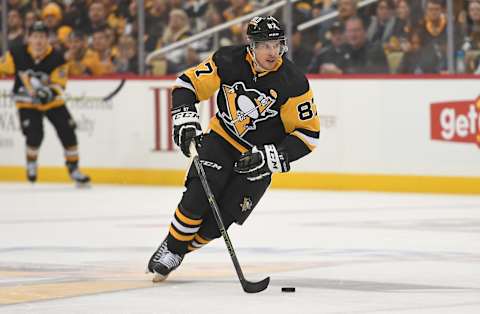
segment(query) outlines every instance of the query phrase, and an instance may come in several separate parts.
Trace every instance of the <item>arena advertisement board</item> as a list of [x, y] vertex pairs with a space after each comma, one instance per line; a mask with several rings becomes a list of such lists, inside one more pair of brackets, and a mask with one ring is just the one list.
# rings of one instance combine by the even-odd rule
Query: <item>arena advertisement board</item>
[[[293, 164], [292, 172], [312, 174], [344, 174], [417, 176], [480, 177], [479, 122], [478, 79], [472, 78], [415, 79], [395, 78], [338, 78], [312, 77], [310, 81], [321, 122], [321, 134], [318, 148], [311, 154]], [[172, 79], [147, 79], [128, 79], [122, 89], [111, 99], [105, 102], [98, 99], [117, 88], [120, 80], [114, 79], [88, 80], [70, 80], [67, 90], [68, 105], [77, 123], [82, 166], [93, 169], [143, 169], [184, 171], [189, 163], [174, 145], [172, 138], [172, 123], [170, 117]], [[12, 82], [8, 80], [0, 80], [0, 168], [24, 167], [24, 142], [18, 123], [15, 107], [8, 96]], [[45, 121], [46, 136], [40, 153], [39, 162], [41, 166], [59, 167], [63, 165], [63, 153], [53, 128]], [[204, 129], [215, 112], [215, 101], [213, 98], [198, 105]]]

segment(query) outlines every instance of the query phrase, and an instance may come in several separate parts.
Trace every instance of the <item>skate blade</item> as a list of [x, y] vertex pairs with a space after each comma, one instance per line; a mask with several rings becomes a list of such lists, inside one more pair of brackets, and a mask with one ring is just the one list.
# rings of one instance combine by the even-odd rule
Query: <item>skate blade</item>
[[163, 281], [167, 279], [168, 275], [166, 276], [156, 273], [155, 273], [153, 278], [152, 281], [154, 283], [162, 282]]

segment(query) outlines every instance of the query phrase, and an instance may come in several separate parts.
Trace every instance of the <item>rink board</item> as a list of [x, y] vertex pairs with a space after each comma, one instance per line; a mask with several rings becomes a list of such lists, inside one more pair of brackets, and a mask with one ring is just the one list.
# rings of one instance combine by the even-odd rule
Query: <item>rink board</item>
[[[458, 79], [452, 77], [409, 79], [403, 77], [377, 78], [358, 77], [349, 79], [317, 77], [310, 80], [321, 121], [320, 145], [312, 154], [294, 163], [292, 174], [276, 176], [273, 186], [293, 188], [351, 189], [369, 190], [468, 193], [480, 193], [480, 122], [479, 79], [465, 77]], [[182, 184], [188, 162], [175, 147], [171, 138], [170, 102], [169, 97], [172, 80], [131, 78], [114, 98], [106, 102], [87, 97], [102, 97], [115, 89], [120, 81], [116, 79], [88, 80], [70, 80], [67, 95], [76, 99], [69, 102], [69, 107], [77, 122], [82, 166], [89, 171], [95, 181], [101, 183], [154, 184], [175, 185]], [[12, 84], [10, 80], [0, 80], [0, 180], [24, 180], [24, 144], [14, 106], [7, 96]], [[41, 168], [40, 177], [42, 181], [60, 182], [68, 179], [63, 168], [63, 153], [52, 127], [45, 121], [46, 134], [39, 158]], [[199, 105], [202, 123], [206, 127], [215, 107], [213, 99]]]

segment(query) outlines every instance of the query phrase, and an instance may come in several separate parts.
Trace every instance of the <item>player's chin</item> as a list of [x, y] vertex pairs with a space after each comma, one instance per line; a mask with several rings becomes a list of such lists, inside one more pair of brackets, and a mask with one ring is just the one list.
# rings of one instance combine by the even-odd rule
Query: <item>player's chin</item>
[[276, 60], [266, 60], [263, 65], [263, 68], [267, 70], [269, 70], [269, 71], [274, 69], [276, 65]]

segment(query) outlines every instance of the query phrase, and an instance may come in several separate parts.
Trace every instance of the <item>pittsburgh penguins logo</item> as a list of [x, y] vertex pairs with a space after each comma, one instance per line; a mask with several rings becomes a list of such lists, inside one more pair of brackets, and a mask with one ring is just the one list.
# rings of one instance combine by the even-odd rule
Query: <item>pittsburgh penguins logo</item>
[[26, 71], [26, 73], [30, 79], [30, 83], [34, 89], [38, 89], [40, 87], [48, 85], [49, 81], [49, 75], [43, 72], [37, 72], [30, 69]]
[[222, 112], [221, 116], [224, 122], [233, 128], [236, 134], [241, 137], [250, 130], [255, 130], [257, 123], [278, 115], [278, 112], [269, 108], [276, 102], [277, 93], [271, 89], [269, 96], [255, 89], [247, 89], [243, 82], [237, 82], [230, 86], [223, 84], [222, 87], [226, 101], [228, 113]]

